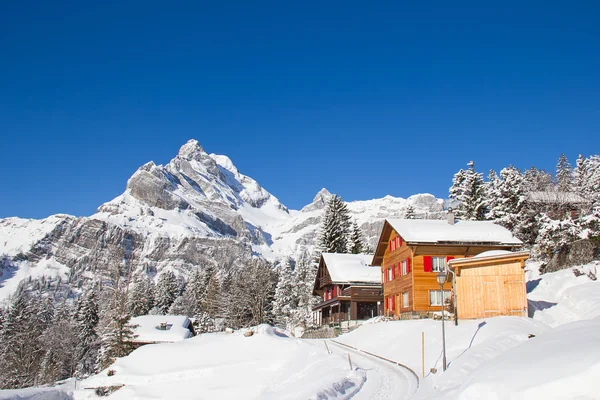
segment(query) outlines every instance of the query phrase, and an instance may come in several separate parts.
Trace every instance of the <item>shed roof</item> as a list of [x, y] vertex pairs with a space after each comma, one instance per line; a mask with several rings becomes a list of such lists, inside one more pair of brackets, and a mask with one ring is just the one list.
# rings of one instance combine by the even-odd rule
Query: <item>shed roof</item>
[[[133, 333], [137, 335], [132, 342], [143, 343], [149, 343], [172, 342], [180, 341], [190, 337], [191, 333], [188, 328], [190, 321], [187, 316], [165, 315], [145, 315], [132, 318], [130, 324], [139, 326], [135, 328]], [[159, 329], [161, 323], [167, 323], [168, 330], [163, 330]]]
[[448, 267], [453, 270], [457, 267], [473, 267], [485, 264], [491, 264], [503, 261], [514, 260], [524, 260], [530, 257], [530, 253], [527, 251], [521, 251], [515, 252], [499, 250], [494, 250], [481, 253], [476, 256], [468, 258], [459, 258], [448, 260]]
[[370, 263], [373, 258], [373, 254], [349, 254], [327, 253], [322, 253], [322, 259], [326, 266], [331, 278], [332, 282], [337, 283], [350, 283], [354, 282], [359, 283], [381, 283], [381, 272], [379, 268], [371, 267]]

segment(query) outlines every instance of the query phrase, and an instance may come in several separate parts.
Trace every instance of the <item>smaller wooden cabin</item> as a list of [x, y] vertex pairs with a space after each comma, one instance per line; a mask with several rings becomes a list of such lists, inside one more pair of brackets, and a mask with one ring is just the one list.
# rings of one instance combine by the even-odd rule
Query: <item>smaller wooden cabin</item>
[[524, 270], [525, 260], [529, 257], [529, 253], [525, 251], [517, 252], [501, 251], [488, 251], [471, 258], [462, 258], [450, 260], [448, 264], [449, 269], [455, 274], [454, 288], [457, 319], [477, 319], [498, 316], [528, 316], [525, 275]]
[[365, 320], [381, 314], [380, 306], [383, 299], [380, 270], [369, 266], [374, 255], [351, 254], [323, 253], [320, 258], [318, 270], [313, 289], [313, 295], [320, 296], [323, 300], [313, 308], [314, 323], [318, 325], [338, 324], [344, 321], [356, 321]]

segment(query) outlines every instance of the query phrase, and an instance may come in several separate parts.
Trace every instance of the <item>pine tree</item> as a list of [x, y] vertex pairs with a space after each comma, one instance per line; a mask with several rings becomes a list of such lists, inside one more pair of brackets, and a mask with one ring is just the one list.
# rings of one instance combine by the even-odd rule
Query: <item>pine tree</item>
[[217, 271], [210, 267], [207, 271], [210, 276], [205, 277], [206, 287], [205, 293], [202, 299], [200, 308], [207, 313], [212, 318], [216, 318], [221, 316], [223, 309], [223, 301], [221, 293], [221, 283]]
[[558, 190], [564, 192], [571, 191], [572, 187], [572, 168], [565, 155], [562, 153], [558, 160], [556, 170], [556, 176], [557, 186]]
[[354, 254], [359, 254], [363, 252], [365, 247], [362, 237], [362, 233], [358, 225], [355, 220], [352, 225], [352, 230], [349, 242], [350, 246], [349, 253]]
[[350, 231], [351, 225], [349, 211], [346, 205], [338, 195], [333, 195], [328, 201], [322, 221], [319, 242], [319, 247], [322, 252], [335, 253], [347, 253], [348, 249], [348, 239], [350, 235]]
[[136, 277], [133, 283], [128, 295], [127, 308], [130, 315], [134, 316], [147, 315], [154, 305], [154, 294], [155, 290], [154, 285], [145, 275], [143, 276]]
[[38, 376], [38, 383], [43, 384], [52, 384], [57, 381], [66, 379], [74, 375], [77, 359], [77, 351], [79, 340], [76, 331], [76, 327], [71, 318], [71, 309], [67, 303], [63, 303], [57, 307], [50, 325], [44, 332], [41, 337], [42, 347], [44, 352]]
[[132, 341], [135, 337], [134, 330], [136, 326], [129, 323], [131, 317], [122, 310], [115, 310], [112, 315], [110, 324], [102, 337], [102, 345], [100, 353], [100, 369], [104, 369], [113, 363], [117, 358], [124, 357], [131, 353], [134, 349]]
[[292, 317], [292, 313], [298, 306], [298, 300], [296, 296], [294, 296], [294, 271], [290, 264], [289, 259], [287, 261], [277, 266], [278, 280], [275, 292], [273, 307], [273, 312], [275, 323], [279, 326], [289, 329]]
[[416, 219], [416, 215], [414, 207], [410, 204], [406, 207], [404, 214], [404, 218], [407, 219]]
[[41, 338], [44, 327], [38, 316], [40, 311], [40, 298], [29, 296], [20, 288], [13, 297], [0, 334], [0, 389], [29, 387], [37, 383], [43, 352]]
[[76, 320], [78, 343], [76, 354], [78, 362], [77, 369], [78, 376], [87, 376], [95, 371], [97, 358], [100, 347], [100, 343], [99, 336], [97, 332], [97, 328], [100, 320], [98, 300], [96, 292], [93, 289], [84, 295], [81, 301], [81, 306], [76, 316]]
[[158, 281], [156, 285], [156, 291], [155, 298], [156, 306], [160, 309], [162, 314], [166, 314], [168, 310], [178, 295], [179, 287], [175, 275], [172, 271], [165, 271], [159, 276]]
[[453, 184], [450, 188], [449, 193], [451, 199], [460, 203], [455, 211], [457, 218], [468, 220], [481, 220], [485, 219], [485, 210], [484, 183], [482, 174], [475, 171], [474, 161], [469, 161], [467, 170], [462, 169], [454, 175]]
[[539, 170], [535, 167], [531, 167], [530, 169], [525, 172], [524, 177], [528, 191], [545, 191], [552, 190], [554, 186], [553, 181], [552, 175], [547, 172], [543, 170]]

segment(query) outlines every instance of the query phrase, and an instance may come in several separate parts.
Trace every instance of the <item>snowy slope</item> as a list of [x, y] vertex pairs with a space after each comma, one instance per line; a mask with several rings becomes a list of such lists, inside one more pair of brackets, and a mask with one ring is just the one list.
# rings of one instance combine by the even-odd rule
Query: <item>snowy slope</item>
[[[176, 343], [143, 346], [110, 367], [116, 373], [108, 378], [106, 370], [79, 383], [81, 388], [120, 385], [126, 385], [111, 395], [110, 399], [268, 399], [347, 399], [363, 385], [365, 377], [364, 371], [350, 371], [347, 359], [339, 354], [328, 354], [321, 343], [289, 338], [267, 326], [263, 325], [256, 328], [257, 333], [250, 337], [245, 337], [242, 332], [210, 334], [205, 334]], [[96, 398], [91, 390], [83, 389], [75, 392], [75, 399], [87, 399]]]
[[[600, 376], [600, 342], [597, 335], [600, 330], [600, 283], [584, 275], [576, 277], [572, 269], [541, 275], [537, 271], [537, 263], [528, 263], [529, 304], [536, 303], [538, 308], [530, 310], [534, 318], [506, 317], [460, 321], [458, 326], [446, 323], [446, 339], [448, 368], [446, 372], [441, 372], [441, 322], [430, 320], [396, 321], [367, 324], [352, 332], [342, 336], [338, 340], [345, 343], [406, 364], [420, 375], [422, 370], [421, 355], [421, 334], [425, 334], [425, 373], [415, 399], [477, 400], [482, 399], [589, 399], [600, 398], [600, 388], [593, 379]], [[576, 269], [586, 272], [595, 270], [597, 262]], [[430, 368], [437, 368], [437, 373], [431, 373]]]

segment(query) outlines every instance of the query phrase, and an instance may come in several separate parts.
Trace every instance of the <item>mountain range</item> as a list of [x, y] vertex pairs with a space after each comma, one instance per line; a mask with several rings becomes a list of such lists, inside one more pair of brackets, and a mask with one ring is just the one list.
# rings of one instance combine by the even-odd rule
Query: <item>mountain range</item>
[[[21, 282], [30, 283], [40, 281], [49, 287], [75, 289], [84, 285], [86, 280], [107, 277], [115, 273], [124, 274], [145, 272], [152, 276], [167, 268], [185, 276], [193, 269], [210, 265], [226, 270], [242, 266], [250, 257], [261, 257], [274, 262], [287, 258], [294, 259], [303, 249], [314, 251], [320, 222], [327, 200], [333, 195], [325, 189], [318, 192], [311, 203], [299, 210], [290, 210], [252, 178], [241, 173], [227, 156], [207, 153], [196, 140], [191, 140], [182, 146], [176, 157], [164, 166], [149, 162], [140, 167], [128, 180], [123, 194], [100, 206], [95, 214], [88, 217], [77, 217], [61, 214], [38, 220], [15, 218], [0, 219], [0, 301], [5, 300]], [[366, 242], [372, 247], [376, 243], [384, 218], [403, 218], [408, 206], [412, 206], [417, 217], [434, 219], [442, 217], [444, 201], [429, 194], [417, 194], [406, 199], [387, 196], [379, 199], [347, 202], [352, 218], [359, 224]]]

